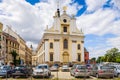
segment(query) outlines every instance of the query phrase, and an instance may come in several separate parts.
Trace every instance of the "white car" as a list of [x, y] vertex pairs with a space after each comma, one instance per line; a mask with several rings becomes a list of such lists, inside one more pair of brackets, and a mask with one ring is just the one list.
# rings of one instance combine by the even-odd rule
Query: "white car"
[[63, 65], [62, 67], [62, 71], [69, 71], [69, 69], [68, 65]]
[[33, 71], [33, 77], [45, 77], [49, 78], [51, 75], [51, 71], [50, 73], [49, 66], [46, 64], [41, 64], [37, 66]]
[[120, 78], [120, 65], [114, 65], [114, 76], [116, 76]]

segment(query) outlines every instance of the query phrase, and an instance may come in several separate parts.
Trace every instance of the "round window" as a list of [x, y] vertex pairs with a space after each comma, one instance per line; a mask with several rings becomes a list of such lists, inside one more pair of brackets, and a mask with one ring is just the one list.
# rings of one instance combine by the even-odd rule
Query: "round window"
[[64, 20], [62, 21], [66, 23], [68, 21], [66, 19], [62, 19]]

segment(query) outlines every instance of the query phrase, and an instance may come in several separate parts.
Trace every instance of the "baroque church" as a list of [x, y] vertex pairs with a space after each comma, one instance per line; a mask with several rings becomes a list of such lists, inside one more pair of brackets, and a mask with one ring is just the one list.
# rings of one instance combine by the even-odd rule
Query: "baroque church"
[[43, 36], [40, 41], [36, 50], [36, 55], [35, 53], [34, 59], [36, 60], [36, 64], [47, 63], [51, 64], [56, 63], [64, 63], [62, 64], [71, 62], [74, 63], [83, 63], [85, 62], [84, 55], [84, 37], [85, 37], [82, 31], [83, 30], [79, 30], [76, 25], [76, 20], [75, 16], [71, 16], [66, 13], [66, 9], [68, 8], [64, 7], [63, 8], [63, 14], [60, 14], [60, 12], [58, 8], [57, 10], [54, 16], [53, 15], [54, 20], [53, 24], [51, 28], [46, 28], [45, 32], [44, 32]]

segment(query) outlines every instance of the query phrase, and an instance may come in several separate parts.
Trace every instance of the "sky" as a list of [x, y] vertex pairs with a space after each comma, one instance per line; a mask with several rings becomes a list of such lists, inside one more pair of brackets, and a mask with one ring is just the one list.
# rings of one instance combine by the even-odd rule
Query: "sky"
[[[85, 35], [85, 46], [89, 52], [90, 54], [90, 58], [94, 57], [103, 56], [106, 52], [108, 50], [114, 47], [120, 49], [120, 0], [59, 0], [59, 7], [61, 12], [62, 12], [62, 8], [63, 6], [67, 6], [67, 14], [72, 15], [74, 14], [75, 15], [77, 20], [76, 22], [78, 29], [81, 29], [82, 28]], [[7, 24], [8, 25], [13, 27], [11, 28], [16, 31], [26, 42], [27, 45], [30, 46], [32, 44], [34, 48], [36, 48], [43, 34], [47, 24], [49, 28], [52, 26], [53, 22], [53, 17], [57, 8], [57, 0], [0, 0], [0, 23], [1, 21], [4, 25], [5, 28]]]

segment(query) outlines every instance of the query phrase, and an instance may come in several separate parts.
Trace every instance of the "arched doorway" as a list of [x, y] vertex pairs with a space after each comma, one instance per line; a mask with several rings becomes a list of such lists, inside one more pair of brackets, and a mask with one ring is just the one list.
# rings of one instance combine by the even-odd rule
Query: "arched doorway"
[[66, 52], [64, 52], [63, 55], [63, 63], [68, 63], [69, 61], [69, 54]]

